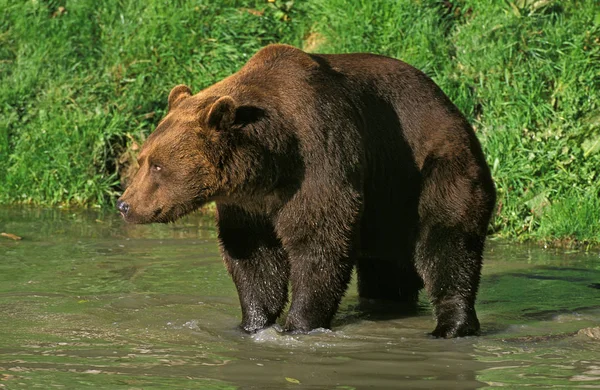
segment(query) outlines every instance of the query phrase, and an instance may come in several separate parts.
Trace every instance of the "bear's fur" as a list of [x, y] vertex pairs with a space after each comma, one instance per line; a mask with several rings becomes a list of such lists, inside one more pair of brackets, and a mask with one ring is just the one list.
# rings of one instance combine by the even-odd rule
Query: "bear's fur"
[[480, 329], [474, 306], [479, 283], [485, 237], [495, 201], [495, 188], [479, 143], [467, 120], [428, 76], [399, 60], [368, 54], [317, 55], [284, 45], [270, 45], [258, 52], [240, 71], [193, 96], [188, 86], [177, 86], [169, 93], [169, 112], [144, 144], [139, 155], [140, 169], [117, 205], [128, 222], [143, 223], [171, 221], [211, 201], [216, 201], [220, 250], [240, 296], [243, 329], [251, 333], [274, 323], [288, 302], [288, 283], [293, 291], [285, 329], [296, 333], [329, 326], [356, 266], [360, 298], [396, 301], [414, 307], [420, 288], [425, 287], [433, 304], [437, 321], [433, 336], [452, 337], [476, 334]]

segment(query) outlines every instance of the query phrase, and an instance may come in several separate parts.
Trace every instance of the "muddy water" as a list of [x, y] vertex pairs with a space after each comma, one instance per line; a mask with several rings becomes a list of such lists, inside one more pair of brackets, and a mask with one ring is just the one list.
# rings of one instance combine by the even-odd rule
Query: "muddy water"
[[600, 326], [600, 259], [598, 251], [590, 253], [555, 251], [489, 241], [483, 279], [477, 307], [484, 331], [482, 337], [435, 341], [426, 335], [435, 326], [425, 296], [419, 314], [403, 318], [388, 308], [380, 308], [379, 315], [359, 309], [355, 285], [351, 287], [336, 318], [333, 330], [302, 336], [281, 335], [273, 328], [251, 336], [237, 331], [240, 313], [236, 292], [218, 256], [215, 227], [210, 218], [190, 217], [174, 225], [146, 226], [125, 225], [111, 212], [16, 209], [0, 209], [0, 231], [23, 236], [20, 242], [0, 236], [0, 388], [84, 388], [313, 389], [466, 389], [493, 386], [512, 387], [600, 388], [600, 341], [589, 328]]

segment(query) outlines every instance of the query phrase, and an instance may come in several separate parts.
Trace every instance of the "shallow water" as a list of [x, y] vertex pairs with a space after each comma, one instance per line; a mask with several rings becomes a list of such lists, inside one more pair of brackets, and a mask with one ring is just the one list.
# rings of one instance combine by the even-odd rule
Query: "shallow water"
[[600, 254], [545, 249], [489, 241], [477, 308], [483, 330], [483, 336], [451, 340], [435, 340], [426, 335], [435, 327], [425, 295], [418, 315], [402, 318], [392, 314], [375, 316], [359, 309], [355, 285], [351, 287], [334, 322], [333, 330], [298, 336], [282, 335], [272, 328], [251, 336], [237, 331], [240, 313], [236, 290], [221, 262], [217, 248], [215, 227], [210, 218], [193, 216], [171, 225], [139, 226], [124, 224], [114, 213], [98, 211], [77, 211], [0, 208], [0, 231], [23, 236], [21, 242], [0, 237], [0, 388], [120, 388], [279, 389], [463, 389], [487, 387], [600, 388], [600, 341], [578, 330], [600, 326]]

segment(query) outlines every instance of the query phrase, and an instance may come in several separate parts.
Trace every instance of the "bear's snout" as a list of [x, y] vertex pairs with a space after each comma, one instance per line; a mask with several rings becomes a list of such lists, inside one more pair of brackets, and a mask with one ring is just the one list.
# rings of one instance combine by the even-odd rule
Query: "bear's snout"
[[130, 208], [129, 204], [119, 199], [116, 204], [117, 208], [120, 212], [123, 217], [125, 217], [127, 214]]

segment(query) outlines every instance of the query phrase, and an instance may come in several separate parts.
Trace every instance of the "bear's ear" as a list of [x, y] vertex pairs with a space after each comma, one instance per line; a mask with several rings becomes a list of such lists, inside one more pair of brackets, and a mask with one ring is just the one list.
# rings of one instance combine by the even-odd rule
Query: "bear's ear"
[[225, 130], [232, 126], [234, 123], [236, 115], [237, 105], [233, 98], [229, 96], [222, 96], [212, 106], [209, 111], [206, 124], [207, 124], [208, 128], [220, 131]]
[[184, 85], [178, 85], [172, 89], [169, 95], [168, 100], [168, 110], [170, 111], [174, 108], [184, 99], [192, 95], [192, 91], [188, 86]]

